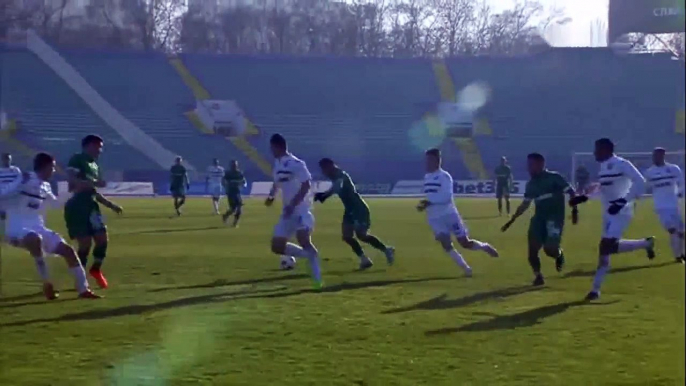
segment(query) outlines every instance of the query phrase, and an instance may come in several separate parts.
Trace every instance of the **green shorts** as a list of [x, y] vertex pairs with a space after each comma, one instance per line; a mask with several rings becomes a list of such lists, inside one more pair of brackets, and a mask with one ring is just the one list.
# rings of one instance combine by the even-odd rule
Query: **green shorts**
[[350, 211], [345, 211], [343, 217], [342, 221], [343, 225], [352, 227], [356, 230], [370, 230], [371, 224], [370, 211], [366, 208], [361, 208], [356, 210]]
[[505, 197], [509, 197], [510, 195], [509, 185], [505, 184], [496, 184], [496, 197], [499, 198]]
[[561, 242], [565, 220], [533, 217], [530, 222], [528, 233], [529, 240], [541, 245], [545, 245], [551, 243], [555, 243], [559, 244]]
[[80, 201], [70, 200], [65, 204], [64, 213], [64, 217], [69, 237], [73, 239], [84, 237], [91, 237], [99, 233], [106, 231], [106, 227], [98, 204], [94, 201]]
[[243, 206], [242, 196], [239, 194], [228, 194], [227, 196], [229, 207], [231, 210], [235, 210]]
[[180, 186], [172, 186], [171, 185], [170, 190], [172, 197], [177, 198], [184, 198], [186, 195], [186, 187], [182, 185]]

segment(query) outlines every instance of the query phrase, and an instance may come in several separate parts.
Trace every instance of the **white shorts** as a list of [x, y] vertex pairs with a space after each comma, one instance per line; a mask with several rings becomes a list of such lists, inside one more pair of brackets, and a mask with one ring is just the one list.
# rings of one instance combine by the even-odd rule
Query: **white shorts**
[[451, 213], [447, 213], [439, 217], [429, 218], [428, 222], [436, 238], [440, 235], [454, 235], [460, 238], [468, 236], [468, 230], [464, 224], [459, 212], [453, 212]]
[[293, 214], [287, 218], [284, 218], [283, 215], [279, 218], [279, 222], [274, 226], [273, 237], [282, 238], [291, 238], [297, 231], [306, 230], [311, 233], [314, 228], [315, 220], [313, 214], [309, 211], [302, 214]]
[[616, 215], [611, 215], [607, 213], [603, 213], [603, 225], [602, 238], [611, 239], [621, 239], [625, 231], [630, 224], [633, 217], [633, 213], [620, 213]]
[[223, 189], [221, 185], [215, 184], [210, 184], [208, 187], [208, 193], [214, 198], [220, 198], [223, 194]]
[[35, 226], [31, 227], [26, 227], [8, 228], [6, 232], [6, 238], [12, 245], [16, 245], [27, 235], [31, 233], [37, 233], [42, 239], [44, 252], [51, 254], [54, 253], [58, 246], [62, 243], [66, 243], [62, 236], [55, 232], [43, 226]]
[[680, 232], [684, 232], [684, 224], [681, 212], [679, 208], [660, 208], [655, 210], [663, 227], [667, 230], [671, 229], [675, 229]]

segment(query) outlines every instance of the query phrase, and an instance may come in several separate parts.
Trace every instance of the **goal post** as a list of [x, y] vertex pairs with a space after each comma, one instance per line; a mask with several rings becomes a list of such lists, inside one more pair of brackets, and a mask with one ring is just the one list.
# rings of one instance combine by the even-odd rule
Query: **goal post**
[[[584, 166], [588, 171], [590, 175], [589, 182], [594, 183], [597, 177], [598, 171], [598, 164], [595, 160], [593, 153], [587, 152], [574, 152], [572, 155], [571, 169], [569, 175], [574, 187], [576, 187], [578, 182], [576, 178], [576, 171], [580, 166]], [[617, 155], [631, 161], [642, 174], [653, 164], [652, 159], [652, 151], [648, 152], [618, 152]], [[666, 156], [666, 162], [678, 165], [684, 173], [684, 162], [685, 153], [683, 149], [676, 151], [667, 151]]]

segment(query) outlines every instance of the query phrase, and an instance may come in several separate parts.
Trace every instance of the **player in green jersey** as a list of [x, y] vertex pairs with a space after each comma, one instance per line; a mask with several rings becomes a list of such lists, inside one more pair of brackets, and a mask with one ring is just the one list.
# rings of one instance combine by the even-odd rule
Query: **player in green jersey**
[[512, 174], [510, 166], [508, 165], [506, 157], [502, 157], [500, 165], [496, 167], [494, 171], [495, 177], [495, 185], [497, 202], [499, 214], [502, 215], [502, 199], [505, 198], [507, 214], [510, 215], [510, 191], [512, 184]]
[[223, 221], [227, 222], [230, 216], [234, 215], [233, 227], [237, 227], [242, 213], [242, 208], [243, 204], [241, 194], [241, 189], [248, 185], [242, 171], [239, 169], [237, 160], [233, 160], [230, 165], [230, 169], [226, 171], [223, 180], [228, 201], [229, 207], [225, 214], [223, 216]]
[[170, 192], [172, 195], [174, 202], [174, 206], [177, 216], [181, 216], [181, 207], [185, 204], [186, 198], [186, 192], [190, 186], [187, 171], [183, 163], [182, 157], [176, 156], [175, 163], [170, 169]]
[[392, 247], [387, 246], [375, 236], [369, 233], [371, 221], [369, 208], [358, 192], [350, 176], [342, 170], [330, 158], [322, 158], [319, 163], [322, 173], [333, 182], [332, 187], [326, 192], [316, 193], [314, 199], [323, 203], [334, 194], [338, 195], [344, 206], [344, 213], [342, 223], [342, 238], [351, 247], [353, 251], [360, 259], [360, 270], [364, 270], [373, 266], [373, 262], [365, 254], [358, 240], [365, 242], [385, 254], [388, 265], [393, 264], [395, 251]]
[[94, 260], [89, 272], [101, 288], [108, 288], [108, 283], [101, 270], [102, 264], [106, 256], [108, 245], [108, 234], [100, 210], [99, 203], [119, 214], [123, 213], [122, 207], [110, 201], [97, 191], [97, 188], [102, 188], [106, 186], [106, 182], [102, 178], [102, 174], [98, 164], [98, 159], [102, 151], [104, 143], [103, 139], [96, 135], [88, 135], [82, 139], [82, 152], [71, 157], [67, 167], [69, 188], [73, 195], [65, 204], [64, 211], [64, 217], [69, 237], [78, 243], [77, 254], [84, 268], [87, 266], [87, 258], [93, 245], [92, 253]]
[[[529, 262], [535, 275], [534, 285], [539, 286], [545, 284], [541, 269], [541, 264], [538, 253], [542, 247], [545, 253], [556, 260], [556, 268], [559, 272], [563, 269], [565, 261], [561, 245], [562, 234], [564, 225], [566, 205], [565, 194], [575, 197], [575, 191], [562, 175], [556, 172], [550, 171], [545, 168], [545, 159], [541, 154], [533, 153], [527, 156], [527, 165], [531, 178], [526, 187], [523, 201], [509, 221], [500, 229], [504, 232], [528, 209], [532, 201], [535, 202], [535, 212], [530, 222], [528, 233]], [[572, 208], [572, 221], [575, 225], [579, 217], [577, 207]]]

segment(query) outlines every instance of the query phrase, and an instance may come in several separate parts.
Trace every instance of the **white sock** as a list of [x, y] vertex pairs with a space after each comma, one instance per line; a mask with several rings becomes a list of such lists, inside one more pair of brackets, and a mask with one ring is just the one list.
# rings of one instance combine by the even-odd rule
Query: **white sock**
[[480, 241], [478, 240], [472, 239], [472, 246], [470, 249], [475, 251], [479, 250], [483, 250], [487, 249], [488, 244]]
[[623, 253], [647, 248], [650, 244], [648, 240], [629, 240], [623, 239], [618, 241], [618, 252]]
[[213, 199], [213, 205], [215, 212], [218, 212], [219, 210], [219, 205], [218, 201], [214, 201]]
[[312, 246], [306, 250], [304, 250], [307, 255], [308, 260], [310, 265], [311, 274], [314, 280], [321, 282], [322, 278], [321, 277], [321, 271], [319, 263], [319, 257], [317, 249], [313, 246]]
[[48, 268], [43, 256], [39, 256], [39, 257], [34, 256], [34, 260], [36, 265], [37, 270], [43, 282], [49, 282], [50, 278], [49, 277], [49, 273]]
[[87, 279], [86, 274], [82, 266], [80, 264], [75, 267], [70, 267], [69, 269], [75, 281], [75, 286], [77, 290], [80, 294], [85, 292], [89, 290], [89, 285]]
[[605, 264], [602, 264], [598, 267], [594, 277], [592, 289], [595, 292], [599, 292], [602, 285], [605, 277], [610, 268], [609, 261], [610, 257], [606, 255], [600, 257], [601, 261]]
[[674, 233], [670, 235], [670, 245], [673, 252], [675, 258], [681, 257], [684, 253], [684, 240], [682, 236], [677, 233]]
[[450, 256], [455, 262], [457, 264], [464, 270], [466, 271], [470, 271], [471, 269], [470, 267], [463, 257], [457, 250], [453, 249], [447, 253], [450, 255]]
[[298, 258], [309, 258], [309, 254], [304, 250], [300, 247], [296, 245], [291, 243], [287, 243], [284, 252], [285, 255], [292, 256]]

